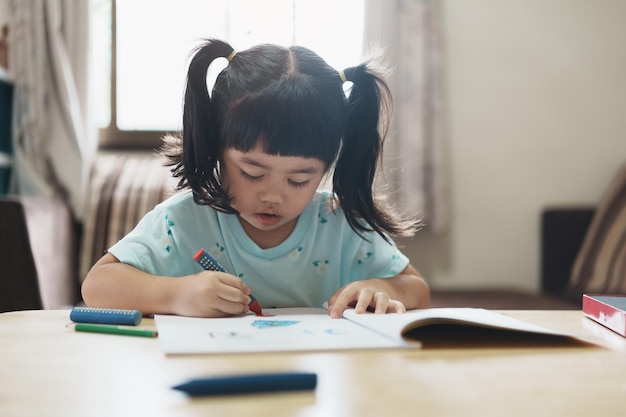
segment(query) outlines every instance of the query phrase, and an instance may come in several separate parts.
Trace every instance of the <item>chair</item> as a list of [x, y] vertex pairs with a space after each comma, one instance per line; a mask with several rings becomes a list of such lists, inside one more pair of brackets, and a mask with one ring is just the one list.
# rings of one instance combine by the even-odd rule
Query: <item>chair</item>
[[33, 197], [4, 196], [0, 198], [0, 312], [33, 309], [54, 309], [67, 307], [79, 302], [79, 290], [76, 277], [76, 225], [67, 206], [61, 202], [49, 198]]

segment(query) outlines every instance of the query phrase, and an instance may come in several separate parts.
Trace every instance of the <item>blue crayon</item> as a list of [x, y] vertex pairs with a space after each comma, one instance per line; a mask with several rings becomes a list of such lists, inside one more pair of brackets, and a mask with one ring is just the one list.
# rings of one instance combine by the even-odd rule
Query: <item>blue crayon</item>
[[317, 382], [317, 375], [313, 373], [293, 372], [289, 373], [249, 374], [234, 376], [222, 376], [206, 378], [194, 379], [182, 384], [172, 387], [176, 390], [182, 391], [191, 396], [226, 395], [253, 393], [309, 390], [315, 389]]

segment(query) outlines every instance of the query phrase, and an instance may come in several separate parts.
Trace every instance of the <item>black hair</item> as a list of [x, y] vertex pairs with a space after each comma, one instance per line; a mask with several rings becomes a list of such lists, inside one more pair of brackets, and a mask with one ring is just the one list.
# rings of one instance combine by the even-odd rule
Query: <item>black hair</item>
[[[224, 150], [233, 148], [246, 153], [260, 142], [265, 152], [272, 155], [293, 156], [318, 159], [324, 162], [328, 173], [333, 168], [333, 190], [350, 226], [358, 233], [375, 231], [388, 240], [387, 236], [409, 236], [416, 230], [417, 222], [400, 220], [373, 195], [373, 180], [381, 158], [383, 141], [390, 115], [391, 95], [382, 75], [366, 63], [344, 70], [345, 78], [353, 83], [349, 96], [344, 95], [342, 76], [311, 50], [300, 46], [284, 47], [265, 43], [237, 53], [227, 42], [214, 39], [204, 41], [195, 51], [189, 66], [184, 100], [182, 137], [166, 143], [163, 152], [168, 158], [174, 177], [180, 178], [177, 189], [191, 188], [195, 202], [229, 213], [238, 213], [230, 204], [230, 198], [221, 186], [219, 162]], [[209, 67], [216, 59], [230, 56], [228, 65], [218, 76], [210, 93], [207, 88], [206, 78]]]

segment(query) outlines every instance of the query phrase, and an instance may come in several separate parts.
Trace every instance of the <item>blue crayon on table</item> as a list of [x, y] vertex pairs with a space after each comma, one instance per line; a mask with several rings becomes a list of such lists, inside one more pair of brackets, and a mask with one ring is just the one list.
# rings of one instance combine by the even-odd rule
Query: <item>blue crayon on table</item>
[[142, 321], [142, 312], [138, 310], [116, 309], [81, 307], [74, 307], [70, 313], [70, 318], [73, 322], [78, 323], [108, 324], [111, 325], [129, 325], [136, 326]]
[[[224, 268], [213, 258], [209, 255], [208, 255], [204, 249], [200, 249], [193, 257], [194, 260], [206, 270], [210, 270], [222, 272], [226, 272]], [[254, 312], [258, 316], [262, 316], [262, 310], [257, 300], [250, 294], [249, 296], [251, 300], [249, 304], [250, 310]]]
[[317, 382], [317, 375], [314, 373], [292, 372], [285, 373], [253, 374], [214, 377], [195, 379], [173, 387], [173, 389], [181, 391], [191, 396], [221, 395], [225, 395], [270, 392], [309, 390], [315, 389]]

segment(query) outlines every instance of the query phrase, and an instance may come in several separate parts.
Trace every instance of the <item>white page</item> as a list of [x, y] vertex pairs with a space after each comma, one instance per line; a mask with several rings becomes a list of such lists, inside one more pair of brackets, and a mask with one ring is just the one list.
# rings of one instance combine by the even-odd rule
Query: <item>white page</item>
[[327, 310], [306, 308], [300, 309], [264, 309], [264, 316], [258, 317], [251, 314], [243, 316], [224, 318], [196, 318], [162, 315], [154, 315], [162, 348], [168, 354], [242, 353], [263, 352], [311, 351], [351, 349], [398, 348], [419, 348], [421, 344], [414, 342], [407, 342], [397, 338], [390, 338], [357, 325], [348, 320], [329, 318]]
[[403, 332], [411, 328], [418, 327], [416, 323], [429, 324], [462, 324], [541, 334], [568, 336], [563, 334], [491, 311], [480, 308], [433, 308], [420, 310], [412, 310], [405, 313], [377, 314], [370, 313], [358, 314], [351, 309], [343, 312], [344, 318], [391, 338], [402, 339]]

